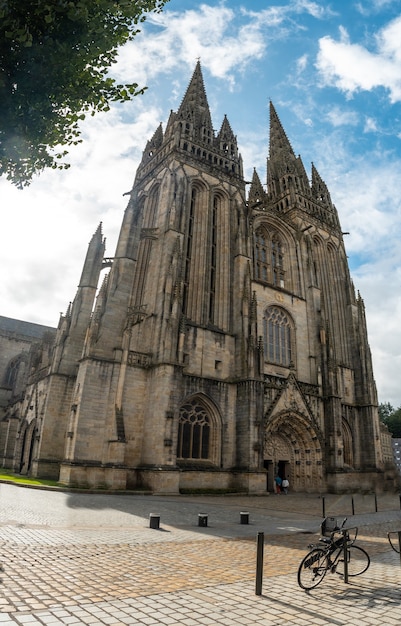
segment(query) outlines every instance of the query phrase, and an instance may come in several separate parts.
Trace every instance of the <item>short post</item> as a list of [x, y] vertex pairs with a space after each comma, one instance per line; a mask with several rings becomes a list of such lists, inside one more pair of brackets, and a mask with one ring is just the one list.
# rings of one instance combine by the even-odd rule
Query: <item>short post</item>
[[208, 516], [209, 515], [200, 513], [199, 515], [198, 513], [198, 526], [201, 527], [207, 527], [208, 525]]
[[149, 527], [152, 529], [159, 529], [160, 519], [160, 515], [151, 513], [149, 517]]
[[325, 496], [322, 496], [322, 517], [324, 518], [326, 517], [325, 510]]
[[343, 543], [344, 561], [344, 582], [348, 584], [348, 554], [350, 554], [348, 550], [349, 539], [349, 535], [348, 531], [343, 531], [344, 545]]
[[262, 595], [263, 566], [264, 541], [264, 532], [257, 532], [257, 550], [256, 573], [256, 578], [255, 595]]
[[243, 524], [249, 524], [249, 512], [240, 512], [240, 523]]
[[399, 495], [400, 505], [400, 510], [401, 508], [401, 492]]
[[375, 512], [378, 512], [378, 507], [377, 496], [378, 495], [374, 494], [375, 506]]
[[353, 495], [351, 499], [352, 509], [352, 515], [355, 515], [354, 499]]

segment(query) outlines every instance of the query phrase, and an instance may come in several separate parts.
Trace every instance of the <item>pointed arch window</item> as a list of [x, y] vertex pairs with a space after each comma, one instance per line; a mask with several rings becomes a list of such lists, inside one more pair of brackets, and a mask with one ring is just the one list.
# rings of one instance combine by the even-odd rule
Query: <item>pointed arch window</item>
[[21, 365], [22, 361], [20, 356], [18, 356], [10, 362], [5, 373], [4, 382], [4, 386], [11, 389], [16, 385], [19, 369]]
[[344, 418], [342, 420], [342, 429], [343, 451], [343, 456], [344, 464], [353, 467], [354, 463], [353, 450], [353, 443], [352, 432], [348, 424]]
[[188, 298], [190, 279], [192, 256], [194, 230], [195, 208], [197, 201], [198, 190], [194, 187], [191, 191], [191, 196], [188, 219], [188, 227], [186, 247], [185, 258], [184, 283], [183, 286], [183, 302], [182, 306], [184, 315], [188, 313]]
[[137, 268], [135, 274], [134, 284], [135, 302], [135, 307], [144, 304], [146, 289], [146, 282], [148, 274], [148, 269], [152, 251], [153, 241], [151, 237], [143, 236], [147, 229], [152, 229], [156, 227], [157, 223], [157, 218], [159, 203], [159, 187], [157, 184], [152, 190], [147, 198], [143, 197], [140, 203], [138, 213], [139, 216], [143, 214], [143, 218], [141, 226], [141, 238], [139, 243], [138, 252]]
[[255, 279], [270, 283], [277, 287], [281, 288], [285, 288], [284, 247], [282, 241], [278, 233], [274, 232], [270, 234], [265, 226], [261, 226], [255, 231], [254, 248], [254, 257]]
[[206, 460], [210, 458], [211, 421], [208, 412], [203, 404], [195, 398], [181, 406], [180, 412], [178, 430], [177, 455], [177, 459], [202, 459]]
[[279, 307], [269, 307], [266, 311], [263, 321], [264, 331], [264, 348], [265, 360], [289, 368], [293, 361], [294, 326], [290, 317], [284, 310]]
[[261, 227], [256, 230], [255, 237], [255, 248], [254, 252], [255, 262], [255, 273], [256, 279], [262, 280], [268, 282], [268, 239], [267, 234], [264, 228]]
[[220, 209], [221, 200], [218, 196], [214, 196], [213, 201], [211, 215], [211, 224], [210, 247], [209, 293], [209, 300], [208, 313], [209, 323], [215, 324], [216, 289], [217, 256], [217, 233], [218, 213]]
[[279, 287], [284, 288], [284, 278], [283, 255], [283, 248], [282, 243], [280, 239], [277, 234], [274, 234], [272, 238], [271, 247], [272, 271], [273, 284]]

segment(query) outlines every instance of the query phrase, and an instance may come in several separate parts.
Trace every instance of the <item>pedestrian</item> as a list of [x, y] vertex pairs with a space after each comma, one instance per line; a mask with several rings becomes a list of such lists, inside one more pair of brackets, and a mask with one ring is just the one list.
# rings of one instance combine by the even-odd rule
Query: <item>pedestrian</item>
[[288, 479], [285, 476], [284, 479], [282, 481], [282, 489], [284, 494], [286, 494], [288, 493], [289, 483]]
[[275, 486], [276, 494], [280, 494], [281, 491], [282, 481], [281, 477], [277, 474], [275, 477], [274, 482], [275, 480]]

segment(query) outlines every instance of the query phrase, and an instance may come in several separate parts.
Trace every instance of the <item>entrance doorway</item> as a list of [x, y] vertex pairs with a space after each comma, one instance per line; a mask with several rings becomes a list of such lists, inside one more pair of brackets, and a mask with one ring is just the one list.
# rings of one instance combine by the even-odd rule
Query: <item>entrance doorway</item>
[[278, 472], [277, 472], [281, 479], [287, 478], [288, 480], [290, 472], [289, 470], [290, 462], [287, 460], [279, 460], [278, 463]]
[[[282, 480], [285, 476], [289, 481], [291, 492], [310, 491], [318, 491], [322, 490], [323, 478], [322, 447], [317, 433], [303, 415], [289, 412], [279, 414], [267, 422], [264, 440], [264, 465], [273, 479], [278, 474]], [[269, 475], [268, 489], [271, 493], [273, 487], [272, 480]], [[268, 460], [272, 465], [265, 465]]]

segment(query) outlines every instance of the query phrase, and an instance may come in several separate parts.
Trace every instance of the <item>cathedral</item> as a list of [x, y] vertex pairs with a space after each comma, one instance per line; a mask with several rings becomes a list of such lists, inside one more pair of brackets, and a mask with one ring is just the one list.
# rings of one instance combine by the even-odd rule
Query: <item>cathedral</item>
[[76, 296], [53, 334], [48, 329], [44, 340], [25, 353], [23, 390], [16, 355], [4, 371], [3, 384], [8, 380], [8, 399], [1, 408], [0, 437], [0, 464], [25, 475], [52, 478], [67, 486], [151, 491], [156, 494], [216, 491], [255, 493], [273, 491], [275, 475], [288, 478], [293, 491], [327, 492], [368, 491], [394, 488], [394, 471], [384, 452], [363, 300], [354, 292], [338, 214], [326, 185], [313, 164], [310, 181], [300, 157], [294, 153], [274, 107], [270, 103], [270, 134], [266, 185], [255, 170], [251, 181], [245, 181], [236, 137], [226, 116], [216, 134], [213, 127], [199, 61], [177, 113], [172, 111], [164, 131], [161, 124], [145, 147], [124, 215], [114, 257], [107, 257], [101, 224], [89, 244]]

